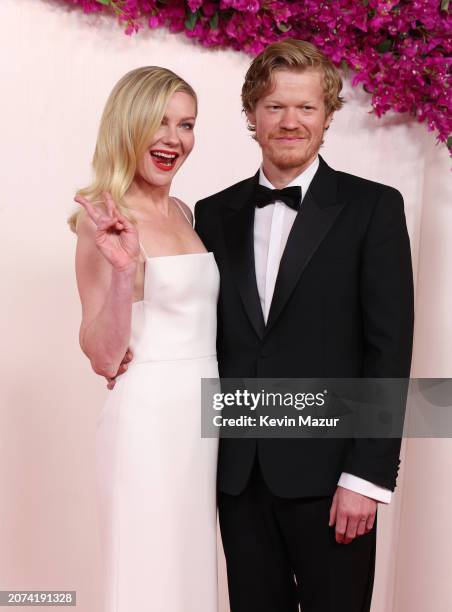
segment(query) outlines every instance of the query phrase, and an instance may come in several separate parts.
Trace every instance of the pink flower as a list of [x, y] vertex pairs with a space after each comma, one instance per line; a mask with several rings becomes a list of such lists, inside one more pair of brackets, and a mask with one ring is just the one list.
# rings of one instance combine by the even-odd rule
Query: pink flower
[[188, 6], [193, 13], [202, 6], [203, 2], [203, 0], [188, 0], [187, 2]]

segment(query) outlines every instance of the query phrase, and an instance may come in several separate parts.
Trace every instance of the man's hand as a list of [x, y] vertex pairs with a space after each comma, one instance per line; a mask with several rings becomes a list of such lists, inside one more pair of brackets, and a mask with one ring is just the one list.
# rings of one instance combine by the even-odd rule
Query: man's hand
[[133, 354], [130, 348], [128, 348], [125, 354], [116, 374], [113, 378], [106, 378], [107, 382], [107, 387], [110, 391], [113, 389], [116, 383], [116, 378], [127, 370], [128, 364], [133, 358]]
[[371, 531], [374, 525], [377, 507], [377, 501], [354, 491], [338, 486], [334, 495], [330, 513], [329, 527], [336, 524], [336, 541], [340, 543], [349, 544], [356, 536], [361, 536]]

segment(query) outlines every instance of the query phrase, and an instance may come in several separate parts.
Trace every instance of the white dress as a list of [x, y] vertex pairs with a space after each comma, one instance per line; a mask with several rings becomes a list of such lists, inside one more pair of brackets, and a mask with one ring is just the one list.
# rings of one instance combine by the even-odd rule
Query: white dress
[[105, 573], [102, 589], [105, 602], [105, 612], [217, 612], [216, 479], [218, 439], [201, 438], [201, 378], [218, 377], [216, 350], [216, 312], [219, 287], [219, 273], [213, 254], [209, 252], [172, 256], [145, 257], [144, 300], [133, 303], [131, 345], [134, 355], [126, 373], [119, 377], [98, 418], [96, 436], [97, 470], [102, 550]]

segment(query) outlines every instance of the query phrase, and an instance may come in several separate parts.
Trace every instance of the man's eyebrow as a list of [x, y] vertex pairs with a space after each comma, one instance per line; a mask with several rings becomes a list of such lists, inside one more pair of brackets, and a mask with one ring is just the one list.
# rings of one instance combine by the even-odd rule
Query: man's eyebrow
[[[281, 101], [276, 98], [273, 98], [269, 97], [265, 102], [266, 104], [275, 103], [276, 103], [280, 105], [284, 105], [285, 103]], [[296, 104], [316, 104], [315, 100], [311, 99], [302, 99]]]

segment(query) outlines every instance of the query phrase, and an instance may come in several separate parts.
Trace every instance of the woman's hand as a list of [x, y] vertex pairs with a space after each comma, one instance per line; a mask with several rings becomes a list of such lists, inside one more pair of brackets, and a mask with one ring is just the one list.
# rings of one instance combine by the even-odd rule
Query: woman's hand
[[137, 263], [140, 251], [137, 227], [133, 224], [118, 211], [110, 193], [103, 193], [107, 210], [107, 214], [96, 209], [87, 198], [81, 196], [77, 196], [73, 199], [82, 206], [95, 224], [97, 228], [95, 239], [96, 244], [98, 248], [115, 270], [122, 271]]

